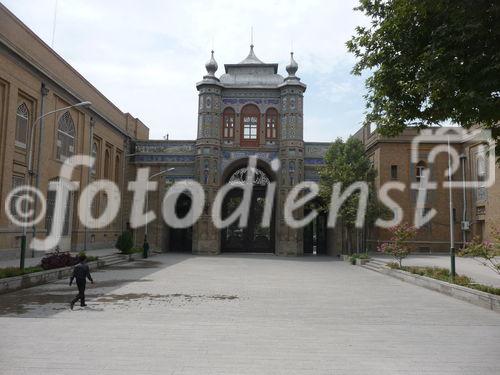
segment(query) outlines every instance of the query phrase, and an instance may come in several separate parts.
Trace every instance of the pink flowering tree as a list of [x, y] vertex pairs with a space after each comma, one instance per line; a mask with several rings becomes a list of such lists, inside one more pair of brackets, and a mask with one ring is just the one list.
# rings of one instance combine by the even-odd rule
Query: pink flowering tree
[[500, 230], [496, 229], [493, 229], [493, 241], [479, 241], [478, 238], [474, 238], [471, 242], [467, 243], [465, 248], [460, 251], [457, 255], [464, 257], [471, 257], [490, 269], [500, 275]]
[[411, 248], [408, 243], [411, 240], [416, 236], [417, 232], [417, 228], [406, 223], [396, 226], [389, 229], [391, 233], [391, 237], [390, 241], [379, 246], [377, 250], [382, 253], [391, 255], [398, 263], [400, 268], [402, 267], [402, 260], [406, 258], [411, 252]]

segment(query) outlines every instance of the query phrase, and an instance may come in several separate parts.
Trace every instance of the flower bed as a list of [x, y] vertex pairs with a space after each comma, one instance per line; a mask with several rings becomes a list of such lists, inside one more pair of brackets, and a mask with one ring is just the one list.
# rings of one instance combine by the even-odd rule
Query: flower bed
[[500, 288], [490, 286], [476, 283], [470, 278], [466, 276], [462, 275], [456, 275], [453, 281], [451, 281], [450, 271], [448, 269], [436, 267], [408, 266], [404, 266], [400, 267], [398, 263], [394, 262], [386, 264], [392, 269], [397, 269], [401, 270], [422, 276], [424, 276], [458, 285], [474, 289], [491, 294], [500, 295]]
[[[18, 276], [48, 270], [74, 266], [79, 262], [79, 256], [83, 253], [73, 256], [68, 252], [61, 252], [57, 250], [55, 252], [49, 253], [41, 259], [41, 264], [33, 267], [25, 267], [23, 270], [18, 267], [12, 267], [0, 268], [0, 279]], [[87, 262], [95, 261], [98, 260], [98, 256], [86, 256]]]

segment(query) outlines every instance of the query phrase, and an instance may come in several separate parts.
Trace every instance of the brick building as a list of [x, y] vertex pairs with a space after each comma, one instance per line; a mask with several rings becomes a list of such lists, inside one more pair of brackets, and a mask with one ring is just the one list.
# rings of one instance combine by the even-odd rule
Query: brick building
[[[93, 169], [77, 167], [72, 180], [80, 182], [81, 189], [94, 179], [109, 178], [122, 185], [124, 181], [127, 147], [131, 140], [148, 139], [148, 129], [141, 121], [129, 114], [121, 111], [11, 13], [6, 7], [0, 4], [0, 181], [0, 196], [3, 203], [13, 187], [25, 184], [30, 180], [32, 186], [38, 185], [47, 199], [48, 215], [34, 229], [37, 236], [43, 237], [51, 224], [54, 195], [47, 192], [48, 183], [58, 179], [61, 165], [66, 158], [75, 154], [90, 154], [96, 157], [97, 162]], [[60, 245], [62, 249], [76, 249], [112, 246], [124, 226], [121, 213], [109, 228], [95, 230], [85, 230], [79, 222], [75, 210], [78, 194], [74, 193], [70, 198]], [[10, 222], [2, 205], [0, 212], [0, 246], [2, 257], [15, 256], [19, 253], [21, 230]], [[42, 114], [73, 105], [83, 101], [91, 101], [91, 108], [73, 108], [47, 116], [42, 123], [38, 122], [33, 132], [33, 140], [29, 139], [32, 127], [37, 118]], [[28, 157], [31, 140], [33, 145], [33, 172], [28, 171]], [[94, 202], [93, 211], [98, 214], [105, 198], [102, 194]], [[33, 234], [33, 228], [29, 228], [28, 235]]]
[[[441, 137], [434, 140], [430, 137], [417, 146], [414, 141], [421, 133], [415, 129], [406, 129], [400, 136], [392, 138], [383, 137], [366, 125], [354, 135], [363, 141], [366, 151], [377, 171], [376, 186], [377, 190], [387, 182], [402, 182], [407, 188], [403, 191], [391, 191], [389, 196], [403, 208], [404, 215], [402, 221], [410, 223], [414, 222], [415, 210], [421, 210], [424, 215], [432, 209], [437, 210], [436, 216], [427, 224], [421, 228], [414, 242], [414, 249], [423, 252], [449, 251], [450, 238], [449, 189], [442, 184], [448, 181], [448, 154], [444, 152], [437, 154], [433, 162], [429, 162], [431, 152], [438, 146], [447, 146]], [[452, 176], [452, 181], [463, 186], [463, 182], [473, 181], [472, 186], [452, 188], [452, 207], [456, 247], [462, 246], [464, 241], [469, 241], [475, 237], [485, 240], [491, 240], [493, 230], [500, 227], [500, 185], [496, 180], [492, 186], [488, 186], [487, 180], [499, 175], [499, 165], [490, 165], [487, 151], [482, 147], [490, 137], [487, 132], [482, 131], [473, 138], [452, 139], [451, 147], [459, 157], [460, 163]], [[419, 207], [417, 201], [418, 185], [424, 170], [429, 170], [429, 182], [436, 183], [436, 189], [428, 191], [426, 202]], [[374, 250], [380, 242], [388, 239], [388, 231], [377, 229], [369, 231], [367, 240], [369, 249]], [[453, 135], [458, 128], [448, 128], [449, 133]], [[445, 134], [447, 129], [442, 127], [439, 134]], [[417, 158], [412, 160], [412, 151]], [[417, 188], [411, 188], [412, 184]]]
[[[147, 228], [148, 239], [153, 249], [210, 254], [234, 251], [267, 252], [283, 255], [300, 255], [314, 252], [335, 255], [345, 251], [341, 231], [327, 228], [324, 212], [304, 229], [292, 229], [286, 225], [282, 208], [287, 195], [296, 184], [303, 181], [319, 181], [318, 166], [322, 166], [329, 142], [304, 142], [303, 129], [306, 123], [303, 114], [306, 86], [297, 75], [298, 65], [292, 53], [285, 78], [278, 73], [278, 64], [261, 62], [251, 45], [249, 55], [238, 64], [225, 64], [223, 74], [216, 76], [218, 66], [213, 53], [206, 65], [207, 74], [196, 85], [199, 97], [197, 138], [193, 140], [149, 140], [147, 127], [128, 113], [123, 113], [4, 7], [0, 5], [0, 195], [4, 201], [12, 188], [29, 182], [39, 187], [47, 199], [48, 213], [42, 222], [28, 231], [29, 236], [44, 237], [52, 224], [54, 197], [48, 190], [49, 182], [58, 180], [61, 163], [72, 154], [83, 154], [97, 157], [94, 168], [77, 167], [72, 177], [80, 186], [80, 191], [90, 182], [102, 179], [114, 180], [121, 189], [122, 203], [118, 216], [108, 227], [101, 229], [85, 229], [76, 215], [77, 191], [70, 196], [60, 248], [76, 250], [113, 246], [118, 235], [128, 226], [132, 196], [126, 190], [127, 182], [135, 179], [138, 167], [150, 167], [150, 176], [175, 167], [171, 172], [157, 177], [158, 189], [148, 195], [149, 207], [158, 218], [145, 227], [134, 229], [135, 244], [141, 245]], [[431, 164], [427, 159], [436, 144], [431, 141], [419, 144], [417, 161], [412, 160], [412, 142], [419, 133], [410, 128], [397, 138], [384, 138], [364, 126], [354, 136], [362, 140], [369, 156], [378, 172], [376, 186], [379, 190], [386, 182], [399, 181], [408, 187], [403, 191], [389, 194], [403, 209], [403, 221], [412, 222], [416, 209], [425, 213], [434, 207], [438, 213], [419, 233], [414, 245], [420, 251], [447, 251], [449, 247], [449, 192], [442, 187], [448, 165], [447, 154], [439, 153]], [[453, 176], [453, 181], [478, 180], [476, 187], [453, 190], [453, 216], [457, 244], [476, 236], [491, 238], [491, 229], [500, 223], [500, 187], [498, 183], [488, 187], [484, 182], [490, 173], [479, 138], [452, 141], [451, 147], [461, 156], [461, 164]], [[224, 184], [240, 185], [246, 178], [245, 166], [252, 155], [257, 158], [249, 225], [245, 229], [234, 225], [218, 231], [211, 222], [211, 207], [217, 191]], [[207, 198], [200, 220], [191, 228], [171, 229], [161, 218], [161, 201], [172, 182], [193, 179], [201, 184]], [[21, 229], [10, 222], [2, 206], [0, 214], [0, 257], [15, 256], [19, 253]], [[356, 250], [371, 249], [388, 238], [386, 231], [374, 228], [359, 232]], [[430, 180], [438, 183], [438, 189], [430, 192], [425, 203], [418, 207], [416, 200], [418, 185], [424, 170], [430, 171]], [[267, 185], [277, 183], [270, 227], [261, 227]], [[29, 135], [37, 118], [42, 114], [70, 106], [83, 101], [93, 102], [90, 108], [79, 107], [57, 112], [36, 125], [32, 140]], [[223, 203], [223, 212], [228, 213], [242, 201], [241, 190], [235, 189]], [[92, 213], [97, 218], [107, 204], [107, 197], [101, 192], [92, 203]], [[177, 203], [176, 210], [180, 216], [189, 210], [191, 198], [184, 193]], [[30, 142], [35, 156], [32, 171], [27, 171]]]

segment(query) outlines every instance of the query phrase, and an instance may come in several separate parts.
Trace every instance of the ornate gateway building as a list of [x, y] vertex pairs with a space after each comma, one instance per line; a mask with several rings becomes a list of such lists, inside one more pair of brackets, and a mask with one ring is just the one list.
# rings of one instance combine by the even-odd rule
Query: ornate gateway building
[[[164, 141], [140, 140], [134, 141], [128, 179], [133, 181], [138, 167], [151, 166], [150, 176], [175, 167], [164, 177], [157, 190], [149, 194], [149, 208], [155, 211], [157, 219], [144, 228], [135, 231], [135, 244], [140, 245], [147, 229], [149, 243], [155, 248], [164, 251], [185, 251], [200, 254], [215, 254], [232, 251], [267, 252], [282, 255], [300, 255], [313, 252], [332, 255], [367, 250], [375, 251], [379, 244], [390, 239], [387, 230], [366, 227], [351, 235], [351, 246], [341, 223], [334, 228], [326, 228], [326, 213], [319, 214], [313, 222], [303, 229], [292, 229], [286, 225], [282, 210], [287, 195], [296, 184], [302, 181], [319, 181], [317, 167], [324, 163], [324, 156], [331, 143], [309, 143], [303, 141], [303, 103], [306, 86], [296, 75], [298, 67], [292, 53], [285, 78], [278, 74], [278, 64], [264, 63], [256, 57], [252, 45], [248, 56], [238, 64], [224, 64], [225, 72], [219, 77], [215, 76], [219, 66], [212, 55], [206, 66], [207, 74], [196, 86], [199, 93], [197, 139], [192, 141]], [[407, 187], [403, 192], [391, 192], [390, 196], [404, 211], [403, 222], [413, 223], [416, 211], [427, 212], [433, 208], [437, 210], [436, 216], [419, 231], [418, 237], [412, 243], [414, 250], [424, 252], [441, 252], [449, 250], [449, 193], [442, 186], [448, 166], [448, 157], [442, 152], [430, 163], [428, 159], [436, 143], [422, 143], [418, 151], [421, 161], [411, 161], [413, 139], [419, 134], [417, 129], [407, 129], [398, 137], [384, 138], [365, 125], [354, 136], [365, 144], [366, 152], [378, 172], [375, 184], [376, 191], [387, 182], [399, 181]], [[496, 183], [493, 187], [453, 191], [453, 220], [457, 247], [474, 237], [492, 239], [492, 227], [498, 226], [498, 201], [500, 184]], [[246, 167], [250, 156], [257, 157], [257, 170], [255, 174], [249, 225], [240, 229], [236, 223], [226, 229], [219, 230], [212, 225], [211, 209], [217, 190], [226, 183], [237, 185], [246, 180]], [[175, 180], [194, 179], [204, 186], [206, 199], [203, 214], [194, 227], [187, 229], [170, 229], [161, 218], [161, 202], [170, 184]], [[470, 178], [482, 181], [478, 161], [482, 160], [477, 150], [483, 141], [452, 141], [452, 146], [461, 156], [462, 167], [453, 178], [464, 181]], [[417, 191], [411, 186], [419, 182], [423, 168], [429, 170], [432, 180], [440, 184], [438, 189], [429, 193], [424, 206], [418, 207], [416, 201]], [[266, 185], [272, 182], [277, 184], [271, 224], [267, 229], [260, 225], [264, 209]], [[242, 189], [233, 189], [223, 204], [223, 216], [232, 213], [242, 200]], [[190, 198], [186, 194], [179, 201], [176, 208], [180, 217], [190, 209]], [[314, 201], [296, 215], [307, 214], [315, 205]], [[280, 168], [272, 169], [273, 160], [279, 160]]]
[[[234, 251], [264, 252], [282, 255], [300, 255], [313, 252], [334, 255], [354, 251], [375, 250], [380, 243], [390, 239], [386, 230], [366, 227], [348, 238], [340, 223], [335, 229], [327, 229], [325, 214], [320, 214], [304, 229], [292, 229], [286, 225], [282, 207], [293, 186], [302, 181], [318, 181], [317, 167], [321, 165], [330, 143], [308, 143], [303, 140], [303, 103], [306, 86], [296, 75], [298, 68], [292, 54], [285, 78], [278, 74], [278, 65], [265, 63], [256, 58], [251, 45], [249, 55], [238, 64], [225, 64], [225, 73], [217, 77], [218, 67], [213, 55], [206, 65], [207, 73], [196, 86], [199, 92], [197, 140], [149, 140], [149, 129], [138, 119], [120, 110], [0, 3], [0, 195], [4, 203], [0, 209], [0, 258], [19, 257], [23, 232], [6, 213], [5, 202], [13, 189], [27, 184], [38, 188], [46, 199], [47, 211], [43, 220], [27, 230], [27, 238], [45, 238], [55, 220], [55, 194], [48, 189], [49, 184], [62, 183], [59, 173], [65, 159], [77, 154], [92, 155], [96, 161], [93, 168], [77, 167], [71, 179], [83, 189], [94, 181], [105, 179], [114, 181], [120, 187], [122, 202], [117, 218], [104, 228], [89, 228], [81, 223], [77, 214], [79, 192], [69, 194], [59, 246], [63, 251], [113, 247], [119, 234], [127, 228], [133, 196], [127, 190], [128, 182], [135, 180], [138, 167], [151, 167], [150, 177], [158, 187], [148, 195], [147, 210], [154, 210], [157, 217], [146, 226], [133, 231], [136, 245], [141, 246], [146, 233], [152, 249], [164, 251], [183, 251], [206, 255]], [[455, 181], [477, 180], [474, 188], [453, 190], [451, 211], [448, 190], [442, 188], [448, 166], [448, 157], [444, 152], [431, 159], [436, 142], [420, 143], [418, 149], [418, 160], [412, 160], [413, 141], [419, 134], [417, 129], [406, 129], [399, 137], [387, 138], [365, 126], [353, 135], [364, 143], [367, 154], [378, 173], [375, 183], [376, 191], [388, 182], [404, 183], [406, 190], [391, 192], [391, 198], [403, 208], [403, 222], [412, 223], [416, 212], [438, 211], [436, 216], [422, 228], [413, 243], [414, 249], [424, 252], [448, 251], [450, 222], [454, 227], [457, 247], [473, 238], [493, 240], [500, 221], [500, 183], [485, 184], [492, 172], [500, 176], [500, 164], [488, 170], [482, 148], [485, 138], [453, 141], [452, 146], [460, 157], [460, 168], [451, 176]], [[220, 187], [228, 183], [237, 186], [246, 180], [246, 167], [251, 156], [257, 159], [248, 227], [240, 228], [235, 224], [223, 230], [214, 227], [211, 214], [213, 201]], [[161, 208], [163, 197], [173, 181], [194, 179], [203, 186], [206, 198], [201, 217], [193, 227], [185, 229], [169, 228], [162, 219]], [[418, 205], [416, 199], [423, 171], [429, 171], [430, 178], [441, 187], [429, 193], [425, 202]], [[270, 226], [261, 226], [266, 192], [271, 183], [276, 184]], [[223, 203], [223, 216], [231, 213], [242, 201], [243, 191], [234, 188]], [[108, 197], [101, 190], [91, 202], [92, 217], [100, 217], [107, 207]], [[189, 211], [191, 200], [187, 193], [178, 200], [176, 208], [179, 217]], [[306, 215], [317, 203], [313, 202], [295, 213]], [[19, 196], [15, 195], [10, 203], [15, 207]], [[90, 100], [91, 107], [76, 106]], [[42, 212], [39, 203], [31, 209]], [[30, 169], [29, 155], [33, 155], [33, 164]], [[35, 256], [35, 251], [29, 251], [27, 256]]]
[[[287, 195], [294, 185], [304, 180], [318, 180], [315, 166], [321, 163], [329, 143], [303, 143], [303, 103], [306, 86], [296, 75], [298, 65], [291, 54], [290, 64], [285, 67], [288, 75], [285, 79], [278, 72], [278, 64], [263, 62], [257, 58], [252, 44], [248, 56], [238, 64], [224, 64], [225, 72], [219, 78], [215, 75], [219, 67], [213, 55], [206, 64], [207, 75], [196, 86], [199, 93], [197, 140], [193, 141], [139, 141], [135, 143], [134, 160], [135, 167], [152, 166], [151, 175], [171, 167], [176, 169], [166, 176], [166, 183], [160, 184], [158, 191], [150, 194], [150, 207], [156, 211], [156, 216], [160, 217], [161, 200], [170, 181], [182, 179], [194, 179], [203, 185], [207, 199], [202, 216], [193, 228], [180, 230], [166, 227], [161, 219], [148, 224], [148, 239], [152, 245], [165, 251], [191, 251], [195, 253], [218, 253], [228, 251], [268, 252], [284, 255], [299, 255], [305, 252], [312, 252], [313, 237], [317, 239], [318, 252], [326, 251], [326, 219], [321, 215], [306, 229], [295, 230], [286, 226], [281, 208]], [[224, 230], [218, 230], [213, 226], [211, 216], [211, 205], [219, 188], [226, 183], [237, 185], [245, 181], [247, 164], [251, 155], [258, 159], [248, 228], [239, 228], [237, 223]], [[272, 181], [277, 183], [275, 202], [270, 227], [266, 228], [260, 225], [264, 207], [266, 185]], [[223, 204], [223, 215], [230, 214], [242, 199], [242, 189], [233, 189]], [[181, 212], [189, 210], [190, 198], [186, 196], [179, 200], [177, 209]], [[279, 159], [281, 167], [273, 169], [271, 161]], [[144, 229], [136, 231], [136, 242], [140, 241]], [[131, 179], [136, 168], [131, 168]]]

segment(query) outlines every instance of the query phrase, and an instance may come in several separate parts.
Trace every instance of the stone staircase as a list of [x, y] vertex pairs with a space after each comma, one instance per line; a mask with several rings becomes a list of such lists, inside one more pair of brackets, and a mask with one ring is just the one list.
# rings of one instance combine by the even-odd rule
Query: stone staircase
[[378, 272], [383, 272], [386, 262], [376, 259], [371, 258], [369, 262], [361, 266], [367, 269]]
[[98, 257], [98, 260], [100, 267], [105, 266], [109, 266], [120, 263], [127, 262], [129, 257], [128, 256], [128, 255], [116, 253], [115, 253], [107, 255], [101, 256]]

